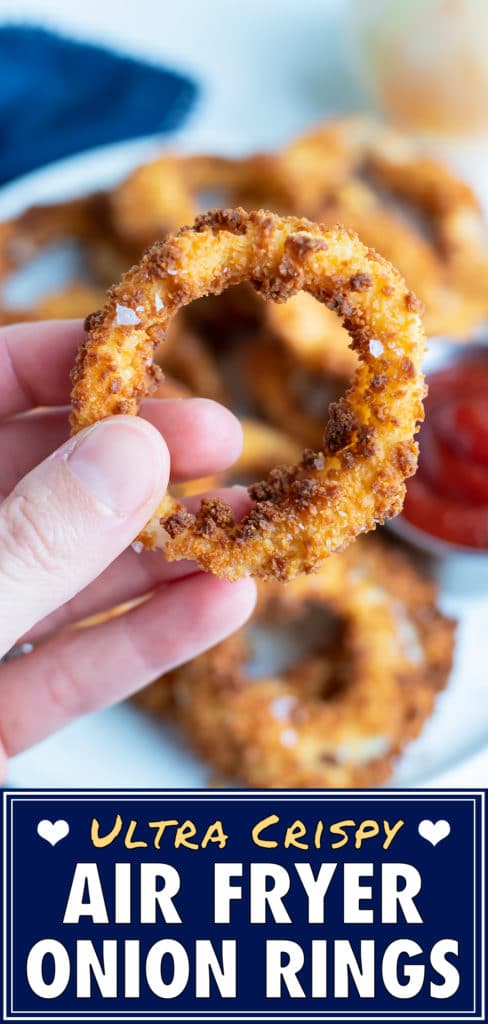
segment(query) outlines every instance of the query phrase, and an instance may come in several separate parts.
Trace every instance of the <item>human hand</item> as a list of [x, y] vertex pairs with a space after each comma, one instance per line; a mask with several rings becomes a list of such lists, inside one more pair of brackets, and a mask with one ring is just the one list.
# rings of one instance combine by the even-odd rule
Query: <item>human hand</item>
[[[141, 417], [116, 417], [94, 425], [68, 441], [69, 374], [81, 336], [80, 322], [66, 321], [1, 328], [0, 334], [0, 659], [17, 642], [36, 643], [33, 652], [6, 662], [0, 666], [0, 774], [4, 778], [7, 759], [82, 714], [120, 700], [164, 672], [221, 640], [245, 621], [254, 605], [255, 589], [251, 579], [231, 584], [204, 574], [191, 562], [166, 564], [160, 552], [138, 554], [128, 546], [152, 514], [171, 479], [179, 481], [209, 475], [228, 467], [240, 453], [241, 433], [238, 421], [225, 408], [204, 399], [145, 401]], [[64, 628], [84, 618], [151, 593], [149, 599], [120, 616], [83, 630]], [[239, 515], [247, 506], [246, 492], [234, 487], [226, 496]]]

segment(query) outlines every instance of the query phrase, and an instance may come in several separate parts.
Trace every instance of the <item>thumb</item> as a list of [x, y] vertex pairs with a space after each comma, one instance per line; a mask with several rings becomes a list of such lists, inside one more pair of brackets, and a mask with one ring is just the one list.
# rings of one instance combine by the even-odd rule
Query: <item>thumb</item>
[[169, 453], [163, 438], [153, 426], [139, 417], [119, 416], [96, 423], [72, 438], [19, 482], [0, 507], [0, 657], [34, 624], [71, 598], [104, 570], [129, 544], [151, 516], [167, 486], [169, 473]]

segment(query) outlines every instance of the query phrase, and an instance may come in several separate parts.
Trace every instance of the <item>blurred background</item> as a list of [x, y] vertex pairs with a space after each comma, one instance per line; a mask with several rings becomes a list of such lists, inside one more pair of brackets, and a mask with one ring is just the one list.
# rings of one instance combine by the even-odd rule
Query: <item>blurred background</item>
[[[0, 181], [0, 221], [9, 219], [33, 203], [51, 202], [114, 184], [163, 145], [188, 152], [209, 151], [239, 154], [255, 150], [275, 150], [324, 120], [346, 113], [373, 112], [437, 155], [472, 185], [485, 212], [488, 208], [488, 4], [483, 0], [248, 0], [238, 5], [224, 0], [140, 0], [134, 5], [98, 0], [69, 5], [61, 0], [0, 0]], [[436, 563], [443, 611], [460, 619], [453, 684], [439, 700], [437, 714], [395, 778], [401, 784], [424, 786], [438, 781], [450, 786], [488, 783], [488, 682], [486, 677], [488, 605], [488, 554], [461, 563], [442, 558]], [[209, 776], [168, 727], [161, 742], [161, 727], [126, 705], [88, 718], [13, 761], [12, 785], [202, 785]], [[45, 289], [43, 261], [7, 289], [11, 305], [30, 305], [24, 294], [39, 296]], [[70, 49], [72, 42], [106, 48], [138, 63], [115, 63], [91, 50]], [[16, 35], [18, 26], [46, 29], [62, 39], [35, 33]], [[36, 169], [65, 157], [69, 161], [36, 173]], [[100, 146], [99, 155], [75, 156]]]
[[106, 0], [90, 0], [80, 5], [66, 4], [59, 0], [39, 2], [1, 0], [0, 11], [1, 20], [30, 21], [76, 37], [116, 48], [133, 55], [175, 67], [195, 77], [201, 88], [200, 102], [194, 111], [194, 118], [214, 132], [235, 136], [238, 131], [253, 146], [273, 145], [333, 110], [354, 108], [361, 96], [348, 81], [346, 87], [340, 41], [343, 3], [332, 0], [304, 0], [303, 4], [288, 0], [248, 0], [245, 5], [230, 4], [222, 0], [200, 3], [196, 0], [182, 0], [176, 4], [157, 0], [141, 0], [135, 5], [124, 5]]
[[120, 50], [124, 53], [181, 70], [195, 79], [201, 91], [188, 125], [197, 123], [223, 138], [239, 136], [252, 147], [272, 147], [328, 115], [375, 106], [409, 128], [449, 136], [460, 131], [465, 140], [482, 142], [488, 123], [488, 72], [485, 59], [488, 13], [484, 0], [353, 0], [248, 0], [238, 7], [223, 0], [179, 0], [178, 4], [155, 0], [141, 0], [135, 5], [124, 5], [108, 0], [89, 0], [77, 6], [58, 0], [0, 0], [0, 21], [41, 25], [69, 36]]

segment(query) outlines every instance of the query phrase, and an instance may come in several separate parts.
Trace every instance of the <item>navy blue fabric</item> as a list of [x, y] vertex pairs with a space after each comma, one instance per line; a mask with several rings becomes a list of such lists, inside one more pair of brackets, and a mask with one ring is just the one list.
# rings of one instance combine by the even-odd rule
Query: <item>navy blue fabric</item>
[[197, 88], [194, 82], [181, 74], [114, 53], [102, 48], [68, 39], [36, 27], [4, 25], [0, 27], [0, 182], [5, 182], [54, 160], [100, 145], [175, 129], [185, 117], [197, 95]]

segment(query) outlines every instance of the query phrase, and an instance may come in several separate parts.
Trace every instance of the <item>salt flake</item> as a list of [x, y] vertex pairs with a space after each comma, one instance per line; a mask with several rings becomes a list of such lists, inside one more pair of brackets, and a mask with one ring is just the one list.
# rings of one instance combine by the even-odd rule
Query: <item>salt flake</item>
[[284, 721], [288, 719], [291, 711], [296, 702], [296, 698], [291, 695], [284, 695], [277, 698], [271, 702], [270, 707], [271, 712], [274, 718], [278, 720]]
[[283, 746], [287, 747], [291, 747], [295, 745], [297, 741], [297, 732], [293, 729], [286, 729], [281, 733], [280, 737], [280, 741]]
[[127, 306], [116, 304], [116, 326], [125, 325], [134, 325], [140, 323], [140, 318], [134, 310]]
[[374, 357], [378, 357], [383, 354], [384, 350], [383, 343], [378, 339], [371, 339], [369, 343], [369, 348], [370, 352]]

